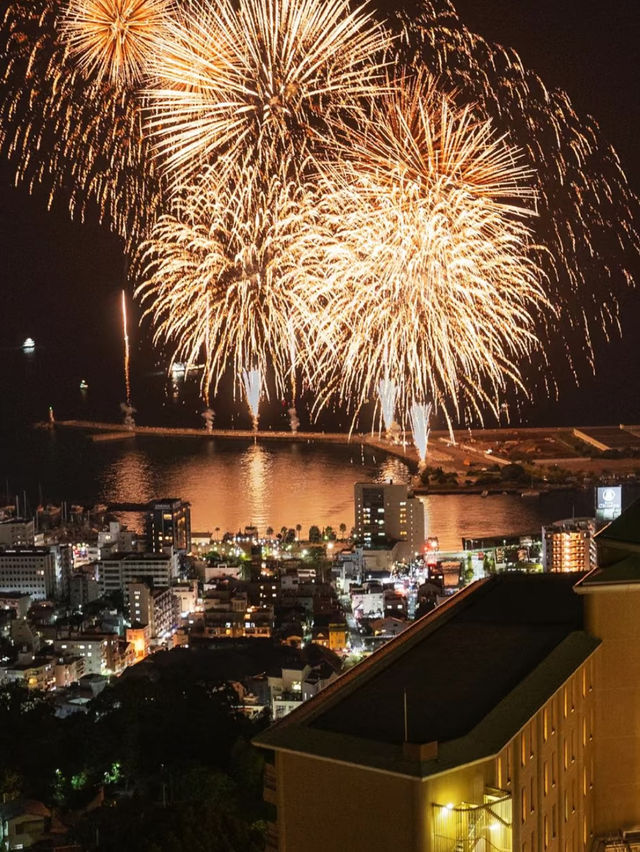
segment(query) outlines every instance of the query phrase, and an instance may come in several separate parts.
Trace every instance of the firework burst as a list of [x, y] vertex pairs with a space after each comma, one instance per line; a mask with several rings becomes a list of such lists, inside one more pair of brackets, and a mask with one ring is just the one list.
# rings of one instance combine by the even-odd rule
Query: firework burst
[[[473, 103], [477, 115], [491, 120], [495, 129], [522, 150], [523, 161], [531, 170], [530, 185], [536, 190], [538, 217], [530, 224], [535, 242], [545, 248], [536, 258], [547, 277], [545, 287], [550, 301], [554, 304], [556, 322], [549, 322], [544, 349], [553, 352], [554, 365], [569, 364], [575, 378], [581, 351], [593, 368], [592, 333], [608, 334], [619, 330], [618, 297], [627, 287], [632, 286], [640, 250], [637, 228], [639, 201], [629, 187], [618, 158], [593, 118], [578, 115], [565, 91], [548, 89], [538, 75], [526, 68], [515, 51], [488, 42], [465, 27], [450, 0], [424, 0], [418, 15], [400, 15], [399, 40], [401, 60], [415, 67], [427, 67], [460, 104]], [[564, 344], [564, 351], [558, 352], [558, 340]]]
[[540, 272], [530, 257], [531, 242], [528, 224], [533, 198], [522, 185], [527, 173], [517, 164], [517, 153], [492, 134], [489, 123], [474, 121], [469, 110], [455, 110], [446, 97], [436, 95], [425, 77], [386, 96], [363, 131], [351, 135], [348, 150], [327, 177], [319, 201], [318, 232], [308, 237], [305, 267], [316, 272], [307, 290], [309, 300], [321, 307], [318, 323], [330, 345], [322, 347], [316, 376], [331, 377], [318, 401], [322, 406], [333, 391], [357, 409], [363, 401], [391, 381], [395, 385], [402, 423], [415, 399], [431, 399], [449, 421], [471, 410], [480, 417], [487, 406], [497, 413], [498, 399], [508, 385], [521, 386], [517, 363], [537, 345], [533, 317], [544, 306], [549, 311], [540, 283]]
[[161, 40], [164, 22], [170, 10], [169, 0], [69, 0], [62, 26], [62, 31], [68, 42], [71, 53], [87, 76], [131, 86], [139, 82], [142, 78], [151, 54]]
[[0, 148], [15, 164], [16, 183], [24, 182], [31, 192], [40, 184], [47, 189], [49, 207], [57, 197], [66, 203], [72, 217], [81, 219], [96, 210], [101, 221], [122, 236], [130, 246], [154, 216], [162, 197], [161, 185], [143, 133], [139, 101], [134, 92], [125, 87], [87, 78], [69, 54], [69, 48], [59, 37], [58, 22], [63, 18], [63, 0], [14, 0], [7, 9], [0, 25], [0, 40], [5, 60], [2, 75], [2, 97], [0, 101]]
[[356, 109], [360, 98], [374, 94], [385, 61], [381, 57], [390, 42], [387, 32], [363, 6], [353, 11], [345, 0], [199, 0], [187, 7], [168, 24], [167, 38], [152, 64], [156, 85], [149, 90], [149, 128], [166, 169], [179, 182], [190, 182], [203, 165], [217, 160], [218, 173], [240, 156], [256, 164], [264, 174], [279, 168], [281, 159], [299, 162], [313, 142], [326, 142], [334, 122], [343, 122], [345, 113]]
[[175, 359], [191, 364], [204, 352], [207, 364], [204, 372], [205, 390], [216, 389], [224, 370], [231, 364], [237, 380], [248, 370], [274, 374], [277, 391], [283, 394], [292, 368], [289, 360], [293, 318], [301, 312], [297, 288], [288, 284], [298, 275], [289, 247], [303, 226], [301, 218], [300, 189], [283, 178], [256, 176], [252, 165], [242, 165], [225, 185], [213, 193], [208, 175], [175, 202], [172, 214], [160, 217], [148, 242], [143, 245], [139, 265], [141, 281], [137, 293], [156, 327], [155, 339], [172, 347]]

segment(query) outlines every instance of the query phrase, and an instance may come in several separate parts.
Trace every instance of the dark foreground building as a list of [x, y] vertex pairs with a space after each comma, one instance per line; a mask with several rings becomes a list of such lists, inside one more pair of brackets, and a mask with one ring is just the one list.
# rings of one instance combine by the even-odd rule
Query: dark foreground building
[[414, 852], [535, 852], [541, 850], [584, 852], [606, 835], [640, 825], [640, 594], [640, 546], [632, 579], [625, 570], [623, 583], [607, 568], [584, 575], [502, 575], [469, 586], [255, 740], [267, 752], [269, 763], [265, 777], [265, 798], [276, 806], [277, 818], [270, 831], [269, 848], [283, 852], [410, 850]]

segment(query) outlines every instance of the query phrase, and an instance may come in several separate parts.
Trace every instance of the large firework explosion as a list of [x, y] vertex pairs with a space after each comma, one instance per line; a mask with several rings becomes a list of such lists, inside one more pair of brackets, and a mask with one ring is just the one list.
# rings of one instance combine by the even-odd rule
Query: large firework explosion
[[170, 0], [69, 0], [61, 28], [72, 54], [87, 77], [95, 76], [99, 80], [132, 85], [141, 81], [150, 57], [162, 39], [164, 22], [170, 11]]
[[4, 14], [0, 28], [0, 39], [5, 59], [0, 84], [0, 148], [15, 164], [16, 182], [24, 182], [31, 191], [40, 184], [49, 191], [49, 207], [58, 199], [67, 205], [71, 215], [80, 219], [96, 211], [100, 221], [125, 238], [127, 245], [133, 245], [148, 220], [152, 220], [161, 200], [161, 184], [143, 132], [139, 100], [129, 87], [85, 75], [75, 62], [59, 31], [66, 7], [62, 0], [13, 0]]
[[306, 272], [308, 297], [316, 307], [316, 323], [330, 343], [320, 347], [316, 376], [324, 379], [317, 398], [321, 406], [332, 392], [357, 410], [362, 402], [392, 381], [404, 423], [413, 403], [432, 400], [450, 423], [471, 411], [479, 418], [488, 406], [497, 415], [501, 395], [510, 385], [523, 388], [517, 364], [537, 345], [533, 317], [548, 306], [541, 285], [541, 274], [533, 259], [529, 223], [533, 199], [523, 184], [527, 174], [517, 162], [517, 152], [493, 135], [489, 123], [474, 120], [469, 110], [457, 110], [422, 77], [403, 85], [379, 100], [365, 129], [350, 134], [348, 148], [326, 177], [317, 205], [316, 231], [302, 236], [308, 245], [299, 255]]
[[182, 183], [197, 178], [203, 165], [218, 162], [217, 175], [226, 179], [226, 168], [246, 159], [258, 166], [259, 174], [281, 169], [282, 158], [298, 166], [310, 149], [326, 147], [335, 124], [342, 125], [348, 113], [358, 108], [360, 99], [376, 91], [390, 40], [386, 30], [362, 7], [352, 10], [346, 0], [194, 0], [168, 23], [167, 37], [152, 63], [154, 86], [146, 93], [149, 100], [149, 127], [163, 163], [174, 179]]
[[[536, 190], [538, 217], [532, 224], [536, 243], [544, 247], [537, 260], [546, 272], [548, 298], [555, 305], [557, 322], [539, 330], [545, 340], [545, 348], [557, 348], [557, 339], [567, 342], [563, 352], [555, 352], [554, 367], [569, 363], [576, 379], [582, 353], [593, 368], [592, 334], [618, 332], [618, 296], [633, 283], [632, 267], [637, 269], [640, 241], [636, 229], [640, 211], [637, 198], [630, 189], [617, 156], [592, 117], [578, 115], [565, 91], [548, 89], [538, 75], [524, 66], [516, 51], [490, 43], [465, 27], [451, 0], [423, 0], [412, 14], [398, 16], [400, 60], [414, 67], [427, 67], [446, 91], [453, 92], [457, 104], [473, 104], [477, 116], [491, 119], [496, 130], [520, 148], [531, 173], [531, 185]], [[549, 380], [550, 370], [543, 371]]]

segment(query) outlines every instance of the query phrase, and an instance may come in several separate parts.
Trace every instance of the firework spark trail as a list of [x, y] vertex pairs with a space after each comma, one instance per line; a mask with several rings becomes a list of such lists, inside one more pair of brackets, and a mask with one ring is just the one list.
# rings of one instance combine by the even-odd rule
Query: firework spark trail
[[433, 93], [426, 77], [385, 97], [363, 133], [351, 133], [349, 150], [328, 172], [317, 205], [316, 228], [300, 251], [299, 266], [307, 271], [306, 296], [318, 308], [314, 323], [324, 336], [314, 378], [326, 381], [318, 394], [318, 408], [327, 403], [332, 392], [356, 410], [389, 379], [397, 385], [401, 424], [415, 399], [432, 399], [449, 424], [470, 409], [482, 419], [485, 406], [497, 414], [500, 396], [508, 386], [523, 388], [517, 364], [538, 344], [533, 328], [533, 313], [550, 310], [540, 283], [541, 273], [530, 257], [529, 196], [523, 183], [526, 173], [517, 163], [517, 152], [492, 135], [489, 123], [473, 121], [469, 110], [456, 110], [444, 96]]
[[378, 382], [378, 394], [380, 402], [385, 431], [389, 433], [394, 423], [396, 402], [398, 393], [398, 389], [396, 383], [389, 378], [387, 375]]
[[432, 408], [431, 403], [425, 404], [414, 403], [410, 407], [409, 415], [414, 443], [418, 453], [419, 459], [419, 467], [422, 471], [426, 465], [428, 443], [430, 428], [429, 426]]
[[172, 346], [174, 360], [195, 364], [203, 349], [207, 355], [207, 367], [203, 374], [203, 390], [215, 393], [222, 375], [230, 365], [236, 378], [253, 366], [264, 376], [270, 371], [274, 376], [277, 393], [285, 398], [292, 367], [290, 360], [292, 327], [302, 351], [308, 352], [305, 328], [298, 318], [304, 315], [304, 299], [290, 282], [301, 275], [297, 268], [297, 256], [289, 249], [305, 226], [302, 214], [301, 190], [284, 177], [255, 175], [256, 167], [247, 162], [235, 169], [231, 180], [214, 193], [206, 170], [200, 183], [188, 188], [174, 204], [173, 212], [160, 218], [142, 249], [138, 264], [140, 284], [136, 292], [155, 326], [155, 340]]
[[123, 329], [124, 355], [124, 372], [126, 395], [126, 401], [127, 407], [131, 405], [130, 363], [130, 350], [127, 323], [126, 296], [124, 288], [121, 295], [121, 305]]
[[246, 399], [251, 413], [253, 430], [257, 432], [259, 423], [259, 406], [262, 393], [262, 372], [258, 369], [243, 371], [242, 376]]
[[383, 54], [391, 42], [384, 27], [363, 7], [352, 10], [346, 0], [196, 0], [167, 23], [168, 33], [162, 49], [151, 62], [155, 83], [148, 91], [148, 125], [167, 173], [178, 186], [192, 181], [203, 165], [217, 161], [217, 176], [222, 183], [239, 156], [256, 165], [258, 174], [270, 174], [273, 169], [279, 170], [282, 157], [295, 167], [314, 146], [325, 147], [334, 123], [342, 124], [345, 114], [358, 108], [359, 99], [376, 91], [384, 64]]
[[291, 394], [292, 404], [295, 410], [295, 405], [297, 394], [297, 390], [296, 371], [298, 358], [297, 357], [297, 349], [295, 325], [292, 317], [289, 321], [289, 356], [291, 367], [291, 376], [290, 380], [291, 384]]
[[545, 339], [544, 351], [564, 341], [564, 352], [558, 352], [553, 365], [568, 364], [576, 380], [581, 351], [593, 369], [592, 333], [619, 332], [618, 296], [631, 286], [637, 273], [640, 244], [637, 229], [640, 206], [623, 173], [617, 154], [604, 138], [594, 118], [578, 116], [566, 92], [547, 89], [540, 77], [525, 67], [516, 52], [488, 42], [465, 27], [450, 0], [425, 0], [419, 15], [401, 15], [399, 28], [402, 60], [418, 67], [427, 66], [445, 90], [453, 92], [458, 104], [473, 104], [478, 116], [490, 118], [497, 131], [522, 148], [537, 196], [538, 219], [532, 225], [535, 243], [543, 247], [536, 259], [547, 275], [546, 292], [556, 309], [556, 321], [538, 329]]
[[71, 217], [82, 220], [96, 210], [101, 222], [123, 237], [130, 248], [134, 244], [160, 206], [163, 189], [143, 131], [139, 98], [130, 88], [86, 77], [71, 56], [69, 48], [60, 37], [59, 24], [63, 17], [65, 6], [62, 0], [12, 0], [0, 23], [0, 49], [4, 58], [0, 82], [2, 89], [0, 100], [0, 149], [15, 165], [15, 181], [26, 185], [31, 193], [39, 184], [47, 188], [49, 208], [57, 199], [67, 204]]
[[170, 0], [68, 0], [61, 30], [78, 65], [85, 75], [114, 84], [121, 83], [131, 86], [141, 81], [151, 55], [157, 48], [163, 37], [164, 22], [171, 10]]

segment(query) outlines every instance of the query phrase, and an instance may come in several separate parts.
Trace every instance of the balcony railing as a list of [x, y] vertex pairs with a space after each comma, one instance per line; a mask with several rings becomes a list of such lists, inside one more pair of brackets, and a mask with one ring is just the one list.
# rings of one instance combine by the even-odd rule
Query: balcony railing
[[463, 803], [457, 805], [449, 804], [432, 804], [433, 809], [434, 852], [473, 852], [481, 845], [489, 852], [512, 852], [512, 801], [511, 796], [500, 791], [494, 793], [485, 793], [483, 804]]

